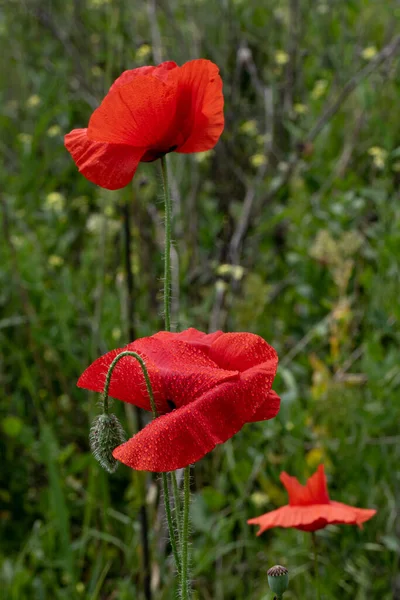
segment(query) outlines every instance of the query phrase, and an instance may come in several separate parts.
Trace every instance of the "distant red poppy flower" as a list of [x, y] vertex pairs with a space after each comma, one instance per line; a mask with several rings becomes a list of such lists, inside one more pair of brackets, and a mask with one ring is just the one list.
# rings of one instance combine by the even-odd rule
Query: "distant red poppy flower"
[[374, 516], [377, 510], [372, 509], [363, 509], [350, 506], [339, 502], [331, 501], [328, 494], [326, 478], [323, 465], [319, 465], [317, 471], [308, 480], [305, 486], [301, 485], [298, 480], [285, 472], [281, 473], [280, 478], [289, 495], [289, 504], [259, 517], [248, 520], [249, 524], [259, 525], [258, 535], [273, 527], [294, 528], [311, 532], [321, 529], [330, 524], [349, 524], [361, 526], [361, 524]]
[[65, 145], [83, 175], [97, 185], [112, 190], [124, 187], [132, 180], [139, 162], [150, 162], [172, 151], [183, 153], [201, 152], [213, 148], [221, 135], [224, 125], [222, 83], [218, 67], [210, 61], [202, 59], [189, 61], [179, 68], [172, 60], [156, 66], [148, 66], [126, 71], [115, 81], [101, 104], [92, 115], [87, 129], [75, 129], [65, 136]]
[[[259, 336], [249, 333], [224, 333], [219, 331], [208, 335], [192, 328], [180, 333], [160, 332], [150, 337], [139, 339], [123, 348], [109, 352], [92, 363], [79, 379], [77, 386], [97, 392], [103, 391], [107, 371], [114, 358], [123, 350], [136, 351], [144, 360], [149, 373], [155, 400], [160, 416], [152, 421], [127, 442], [117, 447], [113, 453], [114, 457], [133, 469], [160, 472], [171, 471], [196, 462], [217, 445], [223, 443], [239, 431], [245, 423], [270, 419], [277, 415], [280, 405], [280, 398], [271, 388], [276, 372], [278, 360], [276, 351]], [[123, 357], [113, 371], [110, 388], [110, 396], [150, 411], [150, 405], [142, 372], [138, 362], [132, 357]]]

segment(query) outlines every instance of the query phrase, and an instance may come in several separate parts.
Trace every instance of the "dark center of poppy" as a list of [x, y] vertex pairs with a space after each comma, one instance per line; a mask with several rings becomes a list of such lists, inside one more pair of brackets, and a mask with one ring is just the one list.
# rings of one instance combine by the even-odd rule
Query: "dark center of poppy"
[[164, 157], [167, 153], [175, 151], [178, 146], [179, 145], [176, 145], [172, 146], [166, 150], [151, 149], [147, 151], [144, 155], [141, 160], [143, 162], [151, 162], [163, 157], [163, 155]]
[[171, 410], [171, 411], [176, 409], [176, 405], [172, 400], [168, 399], [166, 401]]

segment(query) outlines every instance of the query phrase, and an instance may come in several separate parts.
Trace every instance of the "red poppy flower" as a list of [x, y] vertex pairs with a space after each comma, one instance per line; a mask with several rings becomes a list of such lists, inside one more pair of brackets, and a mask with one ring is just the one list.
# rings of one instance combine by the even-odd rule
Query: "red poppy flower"
[[[275, 350], [260, 337], [250, 333], [224, 333], [218, 331], [209, 335], [193, 329], [178, 333], [160, 332], [150, 337], [139, 339], [124, 348], [112, 351], [98, 359], [83, 373], [77, 386], [98, 392], [103, 391], [107, 371], [113, 359], [123, 350], [136, 351], [144, 360], [149, 373], [155, 400], [160, 416], [152, 421], [127, 442], [117, 447], [113, 453], [114, 457], [134, 469], [161, 472], [174, 470], [196, 462], [217, 445], [223, 443], [239, 431], [245, 423], [270, 419], [279, 412], [280, 398], [271, 388], [276, 371], [278, 360]], [[141, 368], [133, 357], [124, 357], [117, 363], [111, 379], [110, 396], [150, 411], [150, 404]]]
[[200, 59], [190, 61], [179, 67], [172, 61], [162, 63], [156, 67], [148, 66], [126, 71], [115, 81], [101, 104], [92, 115], [87, 129], [75, 129], [65, 136], [65, 145], [83, 175], [97, 185], [112, 190], [124, 187], [132, 180], [139, 162], [150, 162], [172, 151], [183, 153], [201, 152], [213, 148], [221, 135], [224, 125], [222, 83], [217, 65], [207, 60]]
[[281, 473], [280, 478], [289, 495], [289, 504], [256, 518], [248, 520], [249, 524], [259, 525], [258, 535], [273, 527], [294, 528], [311, 532], [325, 527], [330, 524], [349, 524], [361, 526], [361, 524], [374, 516], [377, 510], [372, 509], [361, 509], [330, 500], [328, 493], [326, 478], [323, 465], [319, 465], [317, 471], [308, 480], [305, 486], [301, 485], [298, 480], [285, 472]]

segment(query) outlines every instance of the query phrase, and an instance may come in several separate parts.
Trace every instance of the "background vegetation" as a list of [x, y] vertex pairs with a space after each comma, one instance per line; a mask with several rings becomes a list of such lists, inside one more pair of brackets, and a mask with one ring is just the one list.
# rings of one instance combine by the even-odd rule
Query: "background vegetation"
[[[142, 558], [138, 512], [144, 501], [149, 515], [154, 599], [173, 599], [174, 580], [166, 556], [164, 524], [156, 479], [121, 467], [112, 478], [100, 470], [88, 450], [88, 429], [97, 409], [96, 398], [74, 387], [79, 374], [99, 354], [162, 328], [160, 308], [162, 221], [157, 164], [141, 165], [132, 185], [119, 192], [104, 192], [81, 177], [63, 145], [63, 134], [84, 125], [113, 80], [122, 70], [167, 59], [179, 62], [206, 56], [221, 66], [226, 102], [226, 129], [216, 149], [208, 154], [169, 157], [174, 201], [174, 320], [178, 328], [246, 330], [258, 333], [276, 347], [282, 360], [275, 389], [282, 395], [282, 409], [275, 421], [245, 427], [236, 437], [195, 466], [192, 511], [194, 587], [200, 600], [268, 599], [266, 569], [277, 562], [290, 567], [292, 599], [312, 598], [312, 553], [307, 533], [276, 529], [258, 539], [245, 520], [287, 502], [278, 478], [282, 469], [305, 480], [322, 460], [326, 465], [333, 499], [360, 506], [378, 508], [378, 515], [361, 529], [332, 526], [318, 534], [323, 598], [399, 599], [399, 486], [400, 205], [399, 26], [400, 7], [398, 1], [342, 0], [164, 0], [8, 0], [0, 6], [1, 71], [0, 96], [1, 153], [0, 190], [2, 223], [0, 251], [1, 528], [1, 587], [7, 599], [143, 599]], [[114, 407], [130, 434], [136, 429], [135, 412], [117, 402]], [[133, 281], [127, 275], [127, 256], [132, 260]]]

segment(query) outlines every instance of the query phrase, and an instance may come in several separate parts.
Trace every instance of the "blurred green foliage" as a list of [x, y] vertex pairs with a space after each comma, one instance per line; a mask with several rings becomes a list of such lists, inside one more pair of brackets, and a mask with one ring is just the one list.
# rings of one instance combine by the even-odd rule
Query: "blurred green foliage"
[[[145, 498], [149, 514], [155, 597], [159, 600], [173, 598], [174, 578], [166, 555], [164, 526], [154, 479], [121, 467], [112, 478], [100, 470], [88, 450], [88, 429], [97, 410], [95, 397], [76, 389], [75, 383], [82, 370], [101, 353], [128, 342], [127, 286], [124, 265], [124, 207], [131, 211], [134, 288], [134, 325], [138, 337], [161, 329], [162, 207], [158, 200], [158, 164], [141, 165], [132, 185], [118, 193], [101, 190], [81, 177], [63, 146], [63, 133], [86, 124], [92, 111], [121, 70], [168, 59], [180, 62], [206, 56], [221, 66], [226, 102], [226, 129], [216, 149], [206, 155], [169, 157], [174, 201], [174, 238], [174, 319], [179, 328], [246, 330], [260, 334], [277, 348], [282, 361], [275, 389], [282, 395], [282, 411], [274, 421], [250, 426], [196, 465], [193, 483], [192, 526], [192, 569], [197, 599], [269, 599], [266, 569], [279, 562], [291, 570], [289, 598], [313, 597], [312, 552], [306, 533], [278, 529], [258, 538], [245, 520], [287, 502], [278, 478], [282, 469], [305, 480], [321, 460], [326, 464], [333, 499], [378, 510], [377, 516], [362, 529], [331, 526], [319, 534], [322, 598], [390, 599], [399, 595], [399, 465], [400, 209], [398, 192], [400, 177], [399, 61], [396, 51], [356, 84], [313, 138], [313, 126], [356, 74], [371, 65], [399, 31], [400, 9], [396, 1], [341, 0], [262, 0], [174, 0], [170, 2], [114, 0], [10, 0], [0, 7], [1, 70], [0, 99], [1, 154], [0, 177], [2, 228], [0, 249], [1, 511], [2, 520], [1, 585], [5, 599], [143, 599], [138, 509]], [[136, 424], [130, 409], [116, 402], [114, 409], [132, 435]]]

